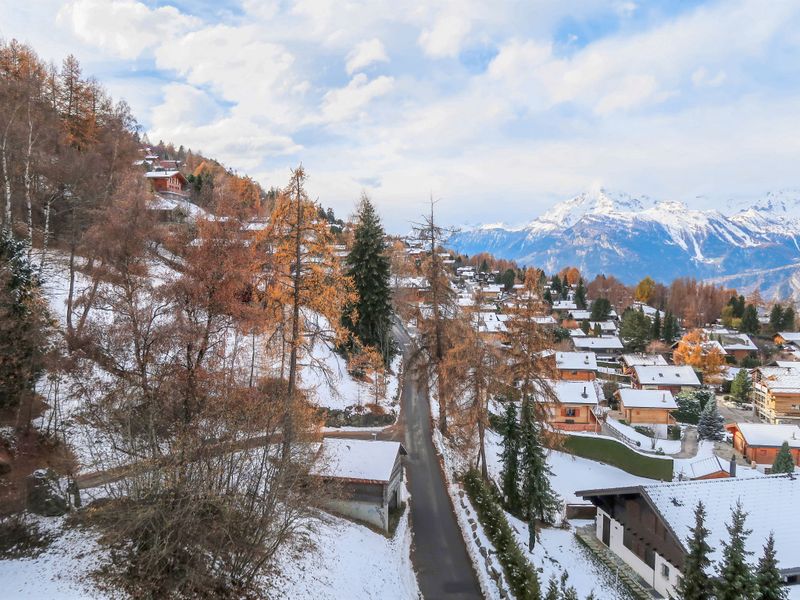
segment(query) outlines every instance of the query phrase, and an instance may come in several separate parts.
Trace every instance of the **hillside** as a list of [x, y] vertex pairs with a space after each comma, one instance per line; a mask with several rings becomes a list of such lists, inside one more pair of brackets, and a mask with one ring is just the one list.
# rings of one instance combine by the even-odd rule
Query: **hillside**
[[469, 254], [487, 251], [499, 257], [515, 260], [522, 265], [535, 265], [552, 272], [569, 265], [577, 266], [588, 278], [601, 273], [613, 274], [627, 283], [633, 283], [648, 275], [665, 282], [685, 276], [718, 281], [745, 290], [757, 287], [767, 297], [800, 296], [800, 284], [796, 273], [800, 266], [800, 248], [796, 240], [800, 230], [800, 193], [789, 191], [770, 194], [760, 201], [750, 204], [732, 204], [727, 211], [694, 209], [691, 203], [664, 201], [601, 190], [586, 192], [560, 203], [521, 228], [497, 224], [465, 228], [450, 237], [449, 245], [458, 252]]

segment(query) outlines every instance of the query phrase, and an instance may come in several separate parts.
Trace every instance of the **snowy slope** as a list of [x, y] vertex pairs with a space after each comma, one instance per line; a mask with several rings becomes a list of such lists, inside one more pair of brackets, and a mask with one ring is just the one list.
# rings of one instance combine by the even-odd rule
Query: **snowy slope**
[[787, 295], [796, 289], [786, 282], [800, 265], [800, 193], [789, 190], [770, 194], [755, 203], [729, 203], [726, 211], [697, 209], [693, 202], [663, 201], [611, 192], [601, 188], [559, 203], [523, 227], [497, 225], [466, 228], [454, 234], [448, 243], [453, 249], [470, 255], [487, 250], [499, 257], [514, 259], [523, 264], [542, 267], [551, 272], [569, 265], [577, 266], [588, 278], [600, 273], [613, 274], [627, 283], [633, 283], [647, 275], [666, 282], [681, 276], [708, 278], [738, 276], [737, 284], [742, 288], [757, 286], [769, 295]]

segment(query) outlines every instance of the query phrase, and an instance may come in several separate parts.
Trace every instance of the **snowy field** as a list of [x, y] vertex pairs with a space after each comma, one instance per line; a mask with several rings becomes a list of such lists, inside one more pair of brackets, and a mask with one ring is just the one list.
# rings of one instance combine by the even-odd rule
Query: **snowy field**
[[[314, 526], [315, 547], [286, 553], [279, 558], [282, 574], [274, 579], [269, 597], [303, 600], [373, 599], [390, 600], [417, 600], [419, 596], [416, 580], [410, 561], [410, 535], [407, 509], [392, 540], [363, 526], [341, 518], [325, 514]], [[65, 527], [65, 518], [37, 518], [44, 530], [52, 532], [56, 537], [46, 552], [36, 558], [0, 561], [1, 597], [5, 600], [38, 600], [54, 598], [61, 600], [104, 600], [113, 597], [94, 589], [88, 575], [97, 565], [101, 550], [91, 532]]]

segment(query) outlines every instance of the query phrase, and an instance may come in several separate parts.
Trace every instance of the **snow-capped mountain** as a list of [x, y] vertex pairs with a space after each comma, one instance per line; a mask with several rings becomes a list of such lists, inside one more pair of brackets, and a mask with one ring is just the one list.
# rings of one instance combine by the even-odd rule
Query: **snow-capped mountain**
[[465, 228], [453, 235], [449, 244], [454, 250], [468, 254], [488, 251], [499, 257], [517, 260], [521, 264], [539, 266], [552, 273], [567, 265], [577, 266], [588, 278], [600, 273], [612, 274], [626, 282], [633, 283], [648, 275], [665, 282], [683, 276], [716, 280], [744, 290], [757, 286], [764, 293], [781, 297], [795, 294], [795, 282], [800, 284], [800, 191], [786, 190], [770, 194], [756, 203], [731, 202], [725, 211], [696, 209], [691, 202], [661, 201], [598, 189], [559, 203], [523, 227], [509, 227], [499, 224]]

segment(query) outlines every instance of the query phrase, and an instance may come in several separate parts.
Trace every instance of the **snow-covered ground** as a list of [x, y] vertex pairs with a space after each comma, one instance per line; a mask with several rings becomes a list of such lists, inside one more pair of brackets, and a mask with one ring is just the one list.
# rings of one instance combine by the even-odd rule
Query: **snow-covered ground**
[[[337, 600], [341, 598], [395, 600], [418, 600], [419, 592], [410, 559], [411, 536], [406, 509], [393, 538], [389, 538], [368, 528], [345, 519], [325, 514], [314, 526], [313, 547], [287, 552], [279, 557], [280, 575], [273, 579], [269, 596], [296, 600]], [[4, 600], [56, 598], [66, 600], [106, 599], [113, 596], [97, 591], [88, 575], [98, 564], [102, 552], [92, 532], [66, 527], [64, 518], [37, 518], [43, 529], [54, 534], [56, 539], [40, 557], [0, 561], [1, 596]]]
[[606, 421], [609, 427], [615, 429], [628, 438], [639, 443], [638, 448], [645, 452], [654, 452], [660, 450], [666, 454], [675, 454], [681, 452], [681, 440], [675, 440], [655, 439], [640, 433], [632, 427], [612, 418], [608, 416]]

